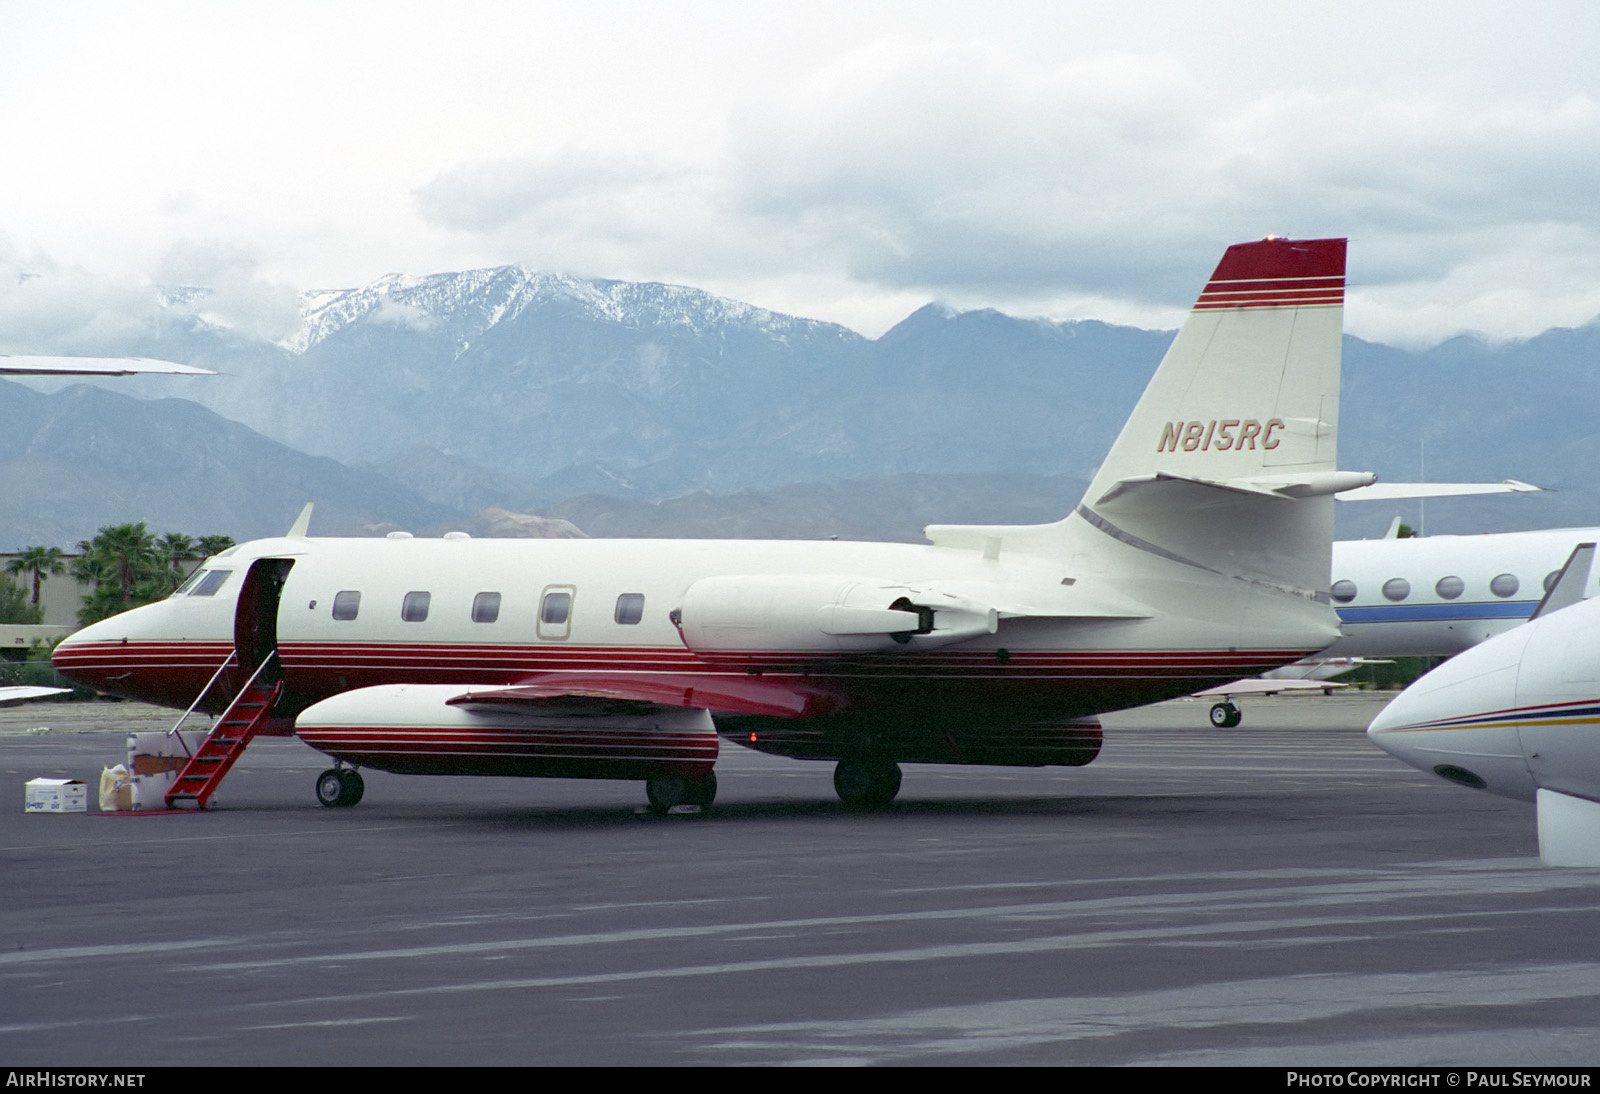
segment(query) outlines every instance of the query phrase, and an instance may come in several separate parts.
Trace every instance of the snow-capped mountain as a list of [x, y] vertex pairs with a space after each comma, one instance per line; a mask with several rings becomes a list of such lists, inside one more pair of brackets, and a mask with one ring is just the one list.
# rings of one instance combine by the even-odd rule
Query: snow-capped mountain
[[425, 330], [440, 324], [467, 336], [477, 336], [503, 322], [514, 321], [527, 311], [556, 305], [588, 321], [654, 328], [677, 328], [696, 336], [732, 326], [757, 331], [779, 341], [798, 336], [859, 338], [844, 327], [783, 314], [681, 285], [590, 279], [532, 271], [515, 265], [417, 277], [391, 273], [359, 289], [310, 291], [302, 295], [305, 325], [281, 344], [292, 353], [302, 354], [334, 332], [363, 320], [409, 324]]
[[[197, 381], [141, 381], [142, 389], [194, 400], [293, 449], [381, 472], [434, 504], [467, 514], [492, 505], [523, 513], [577, 494], [603, 494], [647, 502], [702, 491], [721, 496], [791, 484], [938, 475], [1089, 477], [1172, 336], [1093, 322], [1055, 322], [927, 305], [875, 340], [836, 325], [782, 314], [681, 286], [565, 277], [510, 267], [414, 277], [391, 275], [359, 288], [306, 294], [301, 330], [282, 343], [258, 340], [198, 318], [202, 290], [173, 292], [172, 319], [125, 352], [188, 361], [225, 374]], [[1593, 324], [1499, 347], [1464, 337], [1420, 354], [1346, 338], [1341, 452], [1347, 465], [1401, 481], [1415, 478], [1424, 444], [1428, 478], [1465, 480], [1516, 477], [1564, 488], [1567, 503], [1595, 494], [1587, 471], [1600, 327]], [[1574, 512], [1574, 523], [1593, 523], [1594, 512]], [[975, 519], [1015, 519], [1001, 510]], [[1523, 503], [1496, 501], [1502, 514]]]

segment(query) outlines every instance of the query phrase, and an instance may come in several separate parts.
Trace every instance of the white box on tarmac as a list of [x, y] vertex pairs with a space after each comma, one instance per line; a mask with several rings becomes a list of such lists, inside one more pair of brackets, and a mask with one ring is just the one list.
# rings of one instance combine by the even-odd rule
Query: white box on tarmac
[[82, 780], [39, 777], [25, 783], [25, 813], [54, 813], [87, 812], [87, 786]]

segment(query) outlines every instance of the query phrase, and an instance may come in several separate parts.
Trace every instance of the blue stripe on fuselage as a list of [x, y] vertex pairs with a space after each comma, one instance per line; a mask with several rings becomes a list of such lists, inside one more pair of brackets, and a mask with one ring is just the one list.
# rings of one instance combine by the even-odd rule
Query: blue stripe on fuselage
[[1342, 623], [1386, 623], [1524, 619], [1530, 616], [1539, 601], [1499, 601], [1485, 602], [1380, 605], [1336, 608], [1337, 613]]

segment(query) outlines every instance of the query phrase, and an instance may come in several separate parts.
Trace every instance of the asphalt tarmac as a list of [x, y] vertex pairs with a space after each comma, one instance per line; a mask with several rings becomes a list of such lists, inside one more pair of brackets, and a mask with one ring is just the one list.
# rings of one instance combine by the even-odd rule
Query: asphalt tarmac
[[23, 782], [64, 773], [90, 781], [124, 754], [122, 731], [163, 721], [130, 704], [33, 705], [0, 712], [0, 783], [13, 805], [0, 813], [0, 1058], [6, 1065], [919, 1064], [1596, 1065], [1600, 1052], [1600, 871], [1544, 869], [1537, 859], [1533, 808], [1432, 780], [1379, 752], [1362, 733], [1381, 699], [1341, 697], [1246, 700], [1240, 729], [1210, 729], [1204, 703], [1173, 703], [1108, 717], [1103, 755], [1086, 769], [908, 767], [900, 799], [884, 814], [844, 813], [831, 793], [831, 766], [769, 758], [724, 744], [717, 807], [705, 816], [650, 817], [639, 783], [368, 776], [365, 801], [351, 810], [319, 807], [312, 783], [327, 761], [295, 739], [255, 743], [204, 814], [23, 815]]

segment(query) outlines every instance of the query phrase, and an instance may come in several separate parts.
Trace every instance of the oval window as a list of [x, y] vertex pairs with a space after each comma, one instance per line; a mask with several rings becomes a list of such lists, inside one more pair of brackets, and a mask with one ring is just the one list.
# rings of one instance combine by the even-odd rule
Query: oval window
[[1408, 580], [1401, 578], [1394, 578], [1385, 582], [1382, 588], [1382, 593], [1385, 598], [1391, 601], [1397, 602], [1405, 600], [1410, 594], [1411, 589]]
[[1441, 578], [1436, 584], [1435, 591], [1439, 597], [1446, 600], [1453, 600], [1459, 598], [1464, 593], [1464, 582], [1460, 577], [1452, 575]]
[[1351, 581], [1344, 578], [1331, 585], [1330, 594], [1333, 600], [1339, 603], [1349, 603], [1357, 596], [1357, 586]]
[[1548, 593], [1560, 576], [1561, 570], [1556, 571], [1552, 571], [1545, 576], [1542, 583], [1543, 590]]
[[1490, 584], [1490, 589], [1493, 594], [1499, 597], [1505, 598], [1516, 594], [1520, 586], [1518, 579], [1510, 573], [1502, 573], [1493, 578]]

